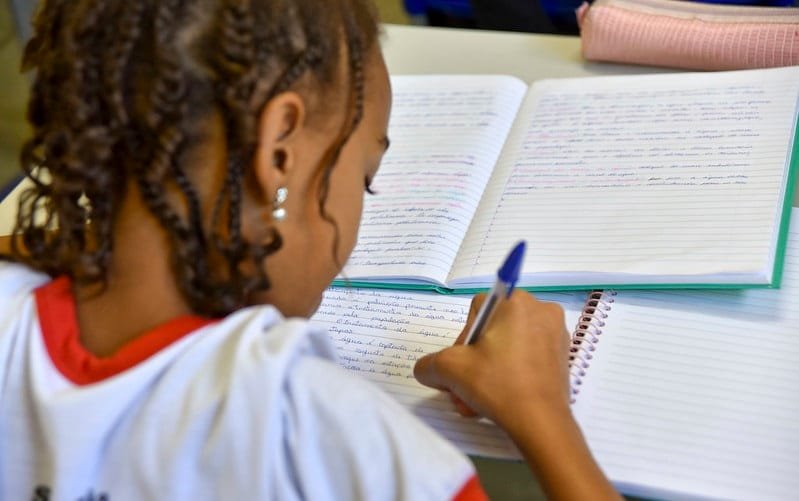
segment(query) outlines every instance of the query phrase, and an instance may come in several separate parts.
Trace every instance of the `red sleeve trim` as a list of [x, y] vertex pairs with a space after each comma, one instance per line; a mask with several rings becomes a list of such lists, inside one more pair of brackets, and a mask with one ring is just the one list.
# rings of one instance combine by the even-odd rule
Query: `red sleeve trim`
[[111, 356], [99, 358], [86, 350], [81, 343], [75, 305], [70, 278], [60, 277], [35, 290], [35, 296], [38, 316], [45, 346], [54, 365], [62, 375], [75, 384], [84, 385], [95, 383], [111, 377], [133, 367], [179, 339], [214, 321], [197, 316], [181, 316], [144, 333], [126, 344]]
[[476, 475], [473, 475], [464, 485], [458, 493], [454, 496], [453, 501], [485, 501], [489, 499], [482, 487]]

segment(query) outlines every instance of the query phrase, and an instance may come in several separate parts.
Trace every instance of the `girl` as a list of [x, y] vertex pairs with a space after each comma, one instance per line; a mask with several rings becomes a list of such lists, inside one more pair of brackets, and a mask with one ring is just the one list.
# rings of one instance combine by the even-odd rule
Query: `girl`
[[[36, 186], [22, 197], [7, 264], [0, 264], [0, 499], [63, 499], [477, 499], [483, 495], [468, 460], [379, 391], [335, 365], [329, 340], [306, 322], [355, 244], [363, 197], [388, 146], [389, 82], [377, 42], [377, 21], [368, 0], [48, 0], [41, 6], [23, 64], [36, 72], [28, 113], [34, 131], [22, 154], [23, 167]], [[478, 345], [454, 347], [419, 360], [416, 373], [421, 382], [453, 392], [465, 413], [476, 411], [494, 419], [514, 438], [553, 497], [615, 497], [590, 455], [568, 407], [567, 342], [561, 310], [519, 292], [499, 310]]]

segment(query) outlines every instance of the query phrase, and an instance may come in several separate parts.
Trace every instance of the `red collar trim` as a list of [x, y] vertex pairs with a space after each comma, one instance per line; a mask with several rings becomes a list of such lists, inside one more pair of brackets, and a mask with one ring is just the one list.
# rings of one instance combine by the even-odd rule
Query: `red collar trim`
[[453, 499], [453, 501], [487, 501], [488, 497], [480, 483], [476, 475], [472, 475], [467, 481]]
[[197, 316], [188, 315], [175, 318], [132, 340], [109, 357], [99, 358], [86, 350], [81, 344], [74, 297], [72, 293], [71, 280], [67, 277], [60, 277], [36, 289], [35, 294], [39, 320], [45, 345], [52, 362], [62, 375], [75, 384], [86, 385], [102, 381], [135, 366], [179, 339], [214, 321]]

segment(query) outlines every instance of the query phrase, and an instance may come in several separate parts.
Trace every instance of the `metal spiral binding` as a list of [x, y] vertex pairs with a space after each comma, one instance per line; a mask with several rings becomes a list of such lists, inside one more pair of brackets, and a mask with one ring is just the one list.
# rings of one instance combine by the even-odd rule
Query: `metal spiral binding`
[[571, 393], [570, 400], [573, 404], [587, 370], [593, 357], [592, 353], [596, 350], [596, 346], [603, 331], [608, 313], [611, 309], [611, 304], [615, 301], [616, 291], [610, 290], [605, 291], [597, 290], [590, 293], [583, 308], [580, 318], [572, 334], [569, 359], [569, 368]]

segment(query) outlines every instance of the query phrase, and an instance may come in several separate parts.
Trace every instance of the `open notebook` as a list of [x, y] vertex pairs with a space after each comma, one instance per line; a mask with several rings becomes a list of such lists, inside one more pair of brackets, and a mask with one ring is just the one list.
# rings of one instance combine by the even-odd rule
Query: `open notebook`
[[516, 78], [499, 76], [393, 76], [394, 104], [389, 133], [393, 144], [373, 184], [379, 195], [367, 198], [358, 243], [337, 284], [402, 288], [437, 288], [467, 292], [491, 286], [498, 264], [518, 239], [527, 239], [529, 250], [519, 285], [534, 290], [612, 286], [622, 287], [776, 286], [779, 282], [789, 204], [799, 154], [795, 145], [799, 67], [760, 70], [542, 80], [529, 87]]
[[[703, 497], [753, 499], [793, 499], [799, 489], [799, 400], [792, 396], [799, 377], [799, 336], [795, 335], [799, 319], [799, 221], [793, 220], [782, 290], [710, 291], [620, 291], [616, 293], [565, 293], [540, 295], [563, 304], [569, 325], [574, 326], [573, 346], [582, 356], [590, 345], [595, 348], [584, 369], [577, 357], [572, 366], [573, 410], [601, 467], [624, 493], [652, 497]], [[412, 378], [412, 365], [419, 355], [451, 344], [462, 327], [469, 305], [465, 297], [362, 289], [331, 289], [314, 320], [328, 327], [343, 365], [373, 381], [469, 454], [517, 459], [518, 453], [508, 439], [489, 421], [459, 418], [444, 394], [420, 385]]]

